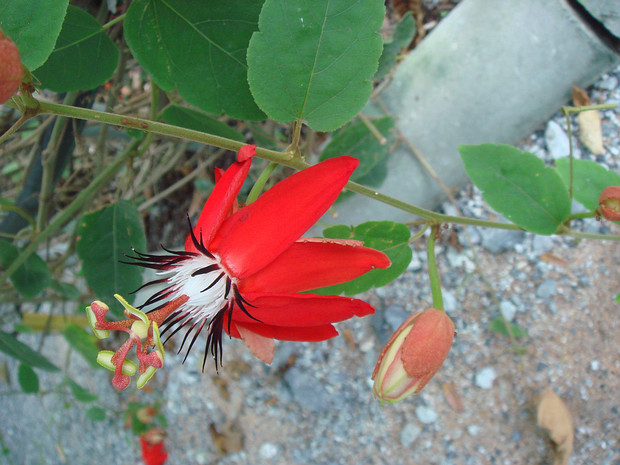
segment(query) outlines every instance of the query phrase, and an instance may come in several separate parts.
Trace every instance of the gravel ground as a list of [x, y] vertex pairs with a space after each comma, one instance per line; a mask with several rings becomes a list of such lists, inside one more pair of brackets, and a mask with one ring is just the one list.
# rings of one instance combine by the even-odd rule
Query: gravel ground
[[[158, 403], [167, 420], [166, 439], [170, 464], [447, 464], [494, 464], [551, 463], [548, 440], [536, 425], [532, 397], [543, 388], [552, 388], [565, 402], [575, 418], [575, 444], [571, 464], [593, 463], [610, 465], [620, 463], [618, 393], [620, 389], [620, 325], [613, 299], [620, 289], [618, 244], [609, 242], [582, 241], [502, 231], [468, 229], [469, 239], [461, 228], [454, 230], [459, 248], [442, 241], [437, 250], [446, 306], [459, 331], [447, 362], [422, 393], [397, 404], [380, 406], [372, 397], [370, 375], [385, 340], [410, 312], [428, 307], [431, 300], [424, 249], [416, 250], [409, 270], [391, 285], [362, 295], [378, 309], [375, 317], [348, 321], [338, 326], [343, 336], [319, 344], [279, 343], [271, 367], [253, 358], [239, 341], [225, 341], [224, 367], [218, 377], [211, 369], [201, 375], [199, 351], [194, 351], [183, 366], [174, 354], [166, 358], [166, 367], [150, 382], [150, 392], [114, 392], [104, 370], [92, 371], [78, 355], [69, 353], [63, 338], [53, 335], [44, 340], [43, 351], [60, 365], [69, 366], [67, 374], [101, 398], [93, 404], [77, 403], [72, 395], [60, 393], [56, 388], [65, 375], [41, 373], [41, 396], [19, 394], [14, 363], [8, 359], [8, 375], [0, 387], [0, 417], [3, 452], [0, 464], [139, 464], [138, 440], [126, 426], [122, 413], [130, 400]], [[604, 155], [595, 158], [578, 144], [580, 157], [596, 160], [620, 172], [618, 121], [617, 112], [603, 111]], [[543, 127], [524, 142], [523, 147], [549, 160], [553, 158], [552, 140], [566, 138], [564, 118], [556, 114], [550, 131]], [[489, 321], [501, 314], [529, 331], [529, 337], [520, 340], [525, 353], [516, 354], [509, 339], [488, 330]], [[590, 91], [593, 102], [620, 103], [620, 68], [601, 79]], [[458, 201], [465, 214], [493, 217], [475, 190]], [[581, 225], [585, 231], [620, 231], [617, 226], [587, 220]], [[90, 421], [86, 410], [95, 405], [109, 409], [104, 421]], [[34, 334], [29, 342], [36, 348], [41, 340]], [[474, 271], [477, 260], [485, 277]], [[461, 401], [462, 409], [454, 408], [454, 399]]]

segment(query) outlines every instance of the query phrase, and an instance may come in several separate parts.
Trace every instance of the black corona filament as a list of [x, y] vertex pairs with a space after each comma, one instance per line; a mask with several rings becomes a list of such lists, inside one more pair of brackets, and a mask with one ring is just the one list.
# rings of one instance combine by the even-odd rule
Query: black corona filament
[[[193, 333], [182, 364], [186, 360], [198, 336], [206, 325], [207, 335], [205, 347], [205, 355], [202, 366], [203, 373], [208, 353], [214, 358], [216, 372], [222, 364], [222, 343], [224, 316], [228, 316], [227, 331], [230, 335], [233, 310], [236, 305], [245, 315], [258, 322], [262, 322], [248, 312], [247, 307], [255, 307], [243, 298], [236, 285], [219, 264], [214, 263], [192, 272], [190, 279], [204, 275], [213, 279], [201, 292], [206, 292], [225, 278], [224, 305], [210, 318], [195, 319], [182, 305], [167, 316], [161, 325], [161, 336], [171, 331], [164, 340], [164, 344], [182, 328], [187, 328], [177, 354], [181, 352], [192, 331]], [[121, 263], [149, 268], [164, 272], [168, 271], [174, 274], [174, 268], [180, 265], [187, 260], [193, 259], [201, 254], [215, 261], [214, 255], [204, 246], [201, 232], [199, 241], [194, 232], [188, 216], [190, 235], [193, 244], [199, 253], [194, 252], [170, 250], [164, 246], [160, 245], [167, 255], [158, 255], [141, 253], [132, 248], [134, 256], [124, 255], [135, 261], [121, 261]], [[169, 302], [168, 298], [178, 290], [174, 283], [154, 293], [141, 305], [137, 307], [141, 310], [145, 307], [157, 304], [155, 308], [150, 309], [147, 313], [161, 309]], [[151, 280], [138, 288], [132, 294], [151, 286], [161, 285], [170, 282], [170, 277]]]

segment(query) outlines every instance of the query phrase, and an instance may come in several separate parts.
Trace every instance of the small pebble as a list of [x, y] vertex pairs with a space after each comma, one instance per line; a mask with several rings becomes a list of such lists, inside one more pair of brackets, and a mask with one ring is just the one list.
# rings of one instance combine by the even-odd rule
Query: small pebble
[[424, 406], [418, 406], [415, 411], [417, 416], [418, 420], [424, 424], [429, 424], [435, 422], [439, 416], [437, 414], [432, 408]]
[[511, 302], [507, 300], [502, 300], [500, 303], [500, 311], [503, 317], [509, 322], [513, 320], [515, 316], [517, 310], [515, 305]]
[[260, 446], [259, 453], [262, 458], [269, 459], [274, 458], [278, 453], [278, 446], [275, 444], [267, 442], [268, 443], [264, 443]]
[[597, 360], [592, 360], [590, 364], [590, 367], [592, 371], [598, 371], [600, 368], [600, 362]]
[[556, 290], [557, 284], [554, 280], [549, 279], [542, 282], [538, 287], [536, 291], [536, 296], [542, 299], [548, 299], [552, 297], [556, 294]]
[[570, 150], [568, 137], [559, 124], [552, 120], [547, 125], [545, 132], [545, 142], [549, 153], [553, 159], [556, 159], [568, 156]]
[[444, 290], [442, 294], [444, 306], [444, 309], [449, 312], [454, 311], [457, 309], [457, 300], [453, 293], [447, 290]]
[[404, 425], [404, 426], [400, 433], [400, 439], [402, 446], [406, 447], [410, 447], [414, 442], [422, 433], [422, 429], [417, 423], [409, 422]]
[[480, 431], [480, 427], [476, 425], [469, 425], [467, 428], [468, 433], [472, 436], [477, 436]]
[[600, 89], [610, 91], [616, 89], [618, 86], [618, 79], [613, 75], [609, 75], [605, 77], [602, 80], [597, 83], [597, 87]]
[[525, 233], [521, 231], [505, 230], [488, 228], [481, 233], [482, 239], [481, 245], [491, 253], [501, 253], [515, 248], [515, 245], [521, 242], [525, 236]]
[[485, 367], [476, 374], [475, 379], [475, 384], [479, 387], [483, 389], [491, 389], [493, 385], [494, 380], [496, 376], [495, 370], [491, 367]]

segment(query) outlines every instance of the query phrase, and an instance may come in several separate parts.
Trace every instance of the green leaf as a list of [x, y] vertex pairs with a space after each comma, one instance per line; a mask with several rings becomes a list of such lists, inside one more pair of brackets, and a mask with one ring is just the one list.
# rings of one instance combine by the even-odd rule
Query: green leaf
[[244, 136], [226, 124], [202, 112], [189, 108], [176, 105], [171, 105], [164, 110], [162, 114], [163, 121], [167, 123], [198, 131], [205, 132], [241, 142], [245, 142]]
[[[26, 260], [9, 278], [17, 291], [25, 298], [34, 298], [47, 288], [51, 281], [51, 273], [46, 263], [36, 254], [31, 254]], [[5, 240], [0, 239], [0, 263], [5, 270], [20, 255], [20, 249], [9, 242]]]
[[85, 413], [86, 418], [91, 419], [89, 420], [97, 422], [105, 420], [106, 416], [106, 412], [103, 408], [99, 407], [90, 407]]
[[351, 239], [363, 241], [365, 246], [383, 251], [392, 261], [391, 267], [384, 270], [380, 269], [372, 270], [349, 282], [323, 288], [311, 292], [323, 295], [331, 295], [343, 293], [347, 295], [352, 295], [367, 291], [373, 286], [378, 287], [384, 286], [398, 277], [405, 271], [412, 258], [412, 251], [409, 245], [410, 231], [406, 225], [399, 223], [387, 221], [376, 221], [363, 223], [357, 226], [349, 226], [339, 225], [328, 228], [323, 231], [323, 237], [337, 239]]
[[29, 366], [52, 372], [60, 370], [45, 357], [17, 339], [10, 334], [0, 331], [0, 351], [1, 351]]
[[259, 19], [259, 33], [253, 34], [248, 51], [248, 78], [251, 90], [258, 105], [271, 118], [282, 123], [301, 120], [317, 131], [330, 131], [340, 127], [353, 118], [362, 108], [372, 92], [372, 79], [376, 71], [382, 48], [382, 38], [377, 32], [384, 21], [384, 2], [380, 0], [342, 0], [338, 1], [322, 0], [266, 0]]
[[[620, 185], [620, 175], [603, 167], [594, 161], [573, 159], [573, 195], [575, 199], [589, 210], [593, 211], [599, 207], [598, 201], [602, 192], [607, 186]], [[568, 158], [563, 158], [556, 161], [556, 168], [568, 189], [570, 176], [570, 163]]]
[[495, 210], [517, 225], [528, 231], [539, 234], [548, 235], [555, 233], [559, 225], [569, 218], [571, 203], [567, 190], [558, 174], [553, 168], [545, 167], [543, 161], [534, 155], [508, 145], [483, 144], [481, 145], [460, 146], [459, 150], [467, 173], [473, 183], [482, 191], [485, 201]]
[[78, 401], [86, 403], [96, 401], [98, 398], [98, 396], [89, 392], [89, 391], [82, 387], [74, 381], [68, 377], [67, 382], [73, 394]]
[[247, 78], [246, 50], [252, 33], [257, 29], [258, 16], [262, 5], [262, 1], [234, 0], [214, 0], [207, 2], [203, 0], [134, 0], [129, 7], [124, 26], [125, 38], [134, 56], [164, 91], [171, 91], [177, 88], [180, 95], [189, 103], [212, 114], [219, 114], [223, 111], [233, 117], [246, 120], [263, 120], [265, 116], [256, 105], [248, 87]]
[[66, 298], [69, 300], [78, 300], [80, 297], [80, 292], [75, 285], [68, 283], [52, 280], [50, 286], [53, 291]]
[[82, 328], [70, 322], [63, 331], [64, 336], [72, 348], [82, 355], [92, 368], [97, 369], [102, 367], [97, 362], [97, 357], [99, 350], [96, 345], [97, 338]]
[[0, 29], [15, 42], [19, 49], [22, 62], [29, 70], [34, 70], [43, 64], [51, 54], [62, 27], [69, 0], [0, 0]]
[[491, 322], [489, 326], [489, 330], [506, 336], [510, 335], [508, 328], [509, 327], [512, 334], [515, 338], [519, 338], [528, 337], [529, 335], [527, 331], [516, 324], [510, 322], [506, 322], [504, 318], [500, 317], [495, 317]]
[[39, 380], [37, 375], [31, 366], [20, 362], [18, 369], [18, 381], [23, 392], [26, 393], [37, 393], [39, 390]]
[[616, 296], [615, 300], [616, 302], [620, 302], [620, 293]]
[[382, 78], [392, 70], [397, 65], [397, 57], [401, 50], [410, 44], [415, 34], [416, 29], [414, 20], [411, 12], [407, 12], [402, 18], [396, 26], [395, 30], [391, 38], [384, 43], [382, 54], [379, 61], [378, 71], [373, 79], [378, 80]]
[[382, 145], [377, 138], [362, 121], [356, 121], [345, 128], [336, 135], [325, 148], [322, 153], [320, 159], [321, 161], [343, 155], [350, 155], [360, 160], [360, 164], [356, 169], [350, 179], [356, 182], [368, 175], [374, 170], [377, 165], [382, 163], [387, 159], [389, 152], [389, 148], [393, 139], [395, 123], [393, 117], [384, 117], [371, 122], [386, 139], [386, 143]]
[[63, 92], [92, 89], [106, 82], [112, 75], [118, 64], [119, 54], [117, 47], [105, 33], [101, 26], [94, 18], [84, 11], [70, 5], [54, 50], [45, 63], [33, 73], [40, 81], [42, 87], [58, 92]]
[[107, 303], [116, 315], [121, 315], [120, 305], [116, 305], [112, 297], [115, 292], [126, 297], [142, 284], [142, 268], [121, 263], [119, 262], [126, 259], [122, 252], [130, 253], [132, 246], [139, 250], [144, 250], [146, 246], [146, 240], [140, 214], [137, 209], [131, 202], [121, 200], [109, 206], [83, 216], [78, 227], [77, 253], [82, 262], [82, 271], [87, 282], [99, 299]]

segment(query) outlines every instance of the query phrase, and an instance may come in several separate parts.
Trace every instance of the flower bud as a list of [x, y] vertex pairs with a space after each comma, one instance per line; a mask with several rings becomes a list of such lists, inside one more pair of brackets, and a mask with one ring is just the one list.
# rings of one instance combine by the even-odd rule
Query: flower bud
[[441, 367], [449, 352], [453, 340], [455, 327], [451, 320], [443, 310], [430, 308], [411, 316], [398, 328], [382, 351], [372, 376], [374, 380], [373, 392], [375, 396], [383, 402], [397, 402], [411, 394], [419, 392]]
[[608, 220], [613, 221], [620, 221], [620, 186], [609, 186], [604, 189], [599, 199], [599, 203], [601, 215]]

